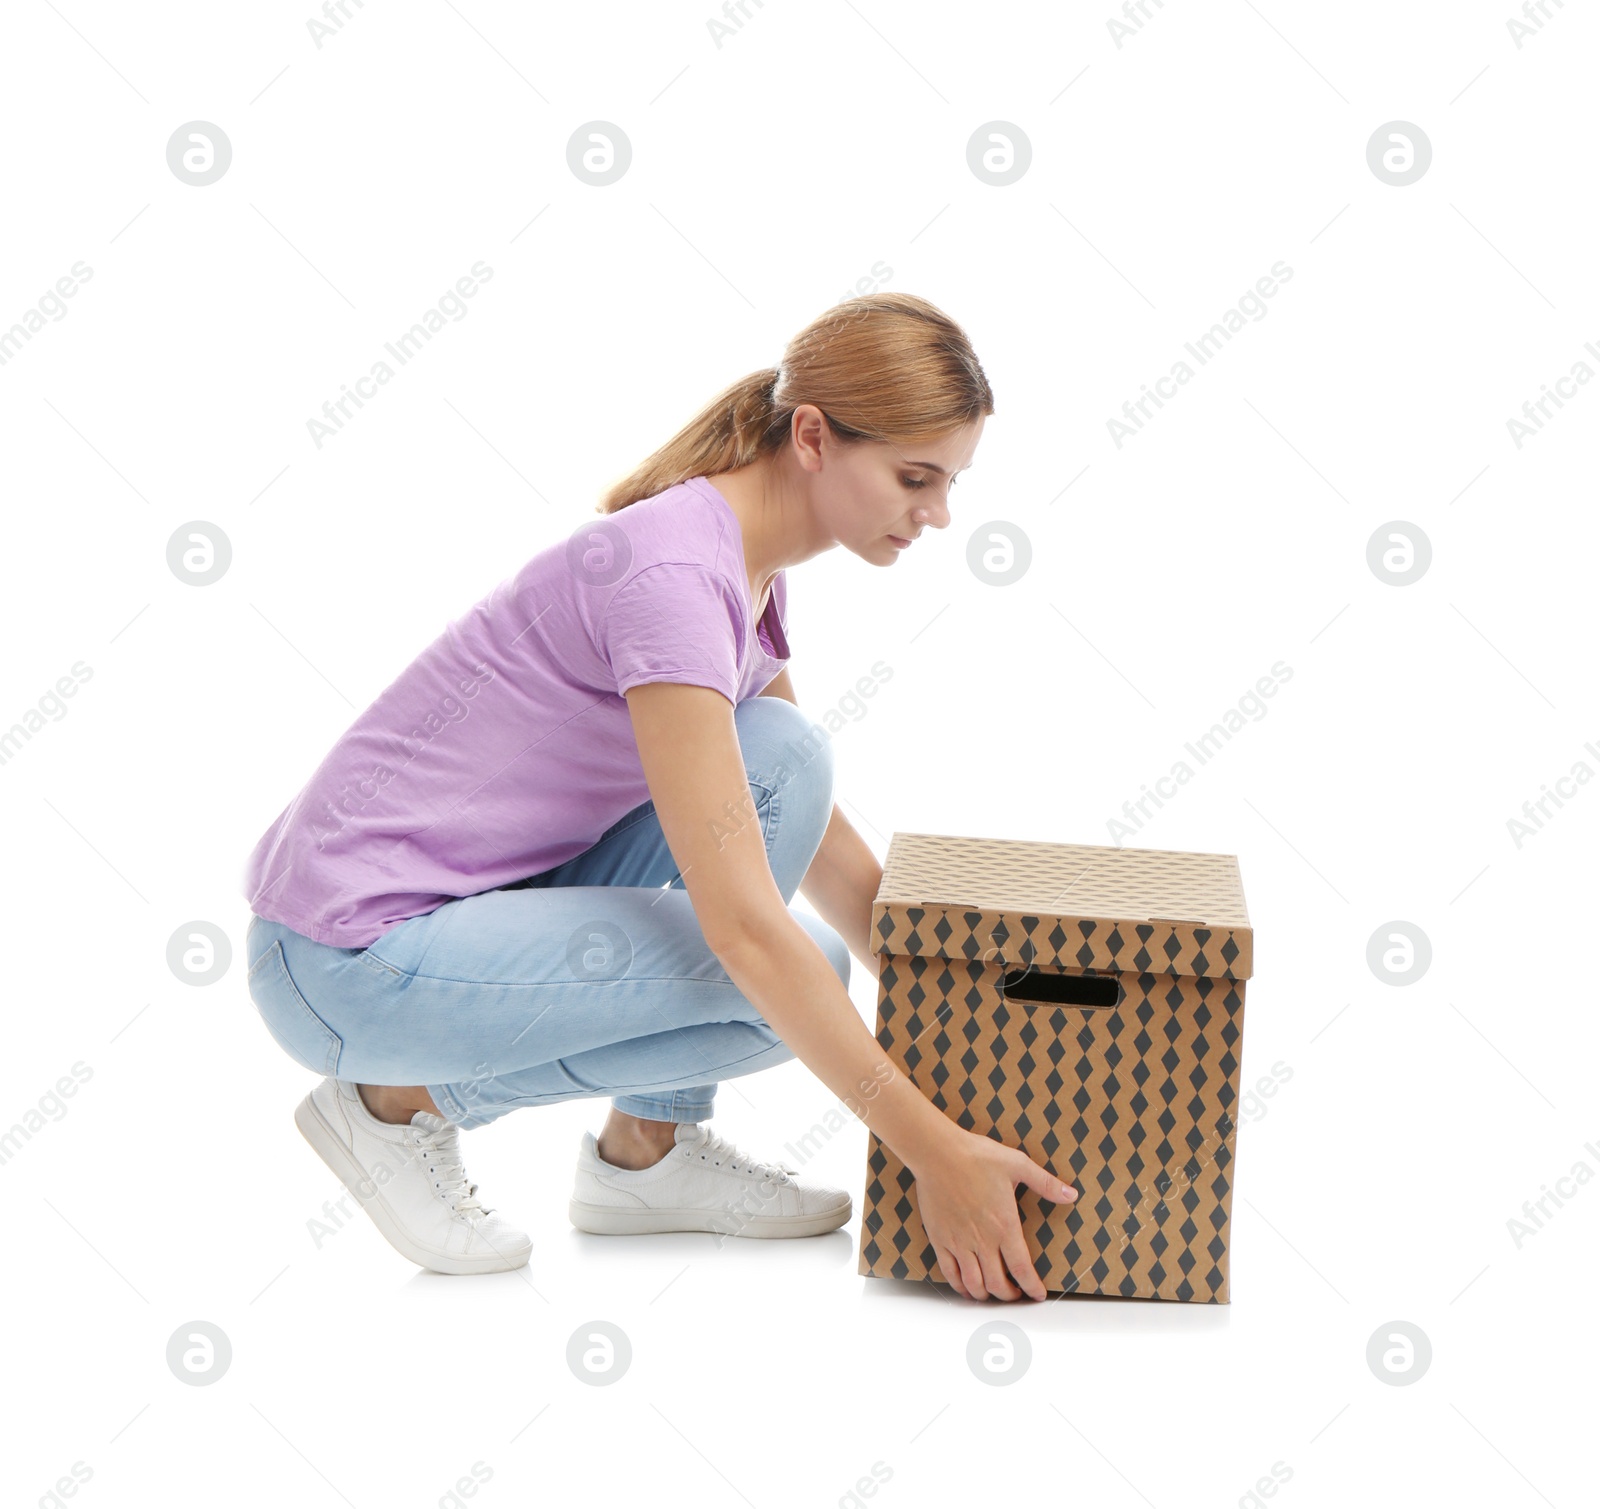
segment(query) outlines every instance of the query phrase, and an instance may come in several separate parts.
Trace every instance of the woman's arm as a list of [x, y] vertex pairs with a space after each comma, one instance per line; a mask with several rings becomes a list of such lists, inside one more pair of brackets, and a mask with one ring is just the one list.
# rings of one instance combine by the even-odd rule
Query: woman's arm
[[[862, 1020], [827, 956], [791, 913], [772, 875], [760, 822], [747, 822], [728, 832], [723, 824], [727, 805], [748, 796], [748, 783], [730, 701], [719, 692], [702, 686], [661, 682], [633, 686], [626, 695], [640, 760], [667, 845], [678, 867], [706, 942], [734, 984], [814, 1075], [901, 1158], [917, 1183], [924, 1226], [946, 1283], [973, 1297], [1047, 1297], [1022, 1233], [1014, 1190], [1022, 1182], [1051, 1202], [1076, 1197], [1062, 1181], [1018, 1149], [962, 1128], [933, 1105], [891, 1061]], [[819, 892], [856, 912], [861, 886], [820, 879]]]
[[898, 1073], [861, 1019], [831, 963], [811, 935], [794, 919], [771, 873], [761, 822], [746, 822], [727, 832], [725, 813], [731, 800], [748, 795], [748, 781], [730, 703], [720, 692], [699, 686], [661, 682], [636, 685], [625, 693], [641, 763], [659, 821], [706, 942], [738, 988], [808, 1068], [915, 1171], [925, 1159], [968, 1137]]
[[[839, 933], [856, 959], [875, 973], [881, 961], [873, 951], [870, 929], [874, 901], [882, 879], [882, 865], [836, 803], [816, 855], [799, 888], [821, 919]], [[787, 666], [760, 695], [777, 696], [798, 704]]]
[[875, 975], [882, 961], [872, 948], [871, 923], [875, 898], [882, 880], [883, 867], [836, 803], [818, 851], [801, 884], [801, 892], [824, 921], [842, 936], [853, 955]]

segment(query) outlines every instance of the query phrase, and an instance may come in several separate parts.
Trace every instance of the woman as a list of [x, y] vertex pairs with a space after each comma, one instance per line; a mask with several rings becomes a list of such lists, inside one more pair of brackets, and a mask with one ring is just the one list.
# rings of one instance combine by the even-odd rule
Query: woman
[[[817, 1235], [850, 1218], [850, 1194], [794, 1180], [795, 1170], [751, 1158], [708, 1127], [718, 1082], [798, 1057], [907, 1163], [944, 1280], [963, 1295], [1045, 1298], [1020, 1230], [1015, 1185], [1058, 1201], [1075, 1193], [1021, 1152], [957, 1127], [889, 1063], [847, 996], [851, 953], [872, 968], [870, 918], [882, 868], [834, 802], [828, 737], [799, 711], [787, 667], [786, 569], [839, 544], [878, 567], [949, 518], [947, 489], [972, 460], [993, 395], [962, 330], [929, 303], [905, 293], [881, 293], [839, 304], [790, 341], [780, 365], [738, 381], [602, 500], [603, 518], [542, 551], [449, 627], [358, 717], [254, 848], [246, 872], [250, 992], [272, 1035], [302, 1065], [326, 1076], [295, 1111], [300, 1130], [400, 1253], [435, 1272], [490, 1272], [526, 1264], [532, 1243], [479, 1197], [462, 1164], [458, 1134], [522, 1106], [610, 1096], [605, 1127], [582, 1138], [569, 1219], [586, 1232], [701, 1230], [762, 1237]], [[789, 909], [799, 889], [823, 920]]]

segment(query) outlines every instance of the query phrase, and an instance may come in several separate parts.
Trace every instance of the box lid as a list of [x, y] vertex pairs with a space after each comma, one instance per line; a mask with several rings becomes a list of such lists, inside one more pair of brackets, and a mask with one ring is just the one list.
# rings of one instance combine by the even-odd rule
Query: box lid
[[892, 838], [872, 916], [874, 951], [1058, 968], [1247, 979], [1252, 973], [1252, 934], [1235, 855], [898, 832]]

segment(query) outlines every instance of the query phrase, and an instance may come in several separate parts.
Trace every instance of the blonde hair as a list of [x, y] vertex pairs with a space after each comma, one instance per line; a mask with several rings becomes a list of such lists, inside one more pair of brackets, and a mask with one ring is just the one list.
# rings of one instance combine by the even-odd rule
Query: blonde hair
[[789, 342], [779, 365], [750, 373], [721, 392], [664, 445], [604, 494], [595, 511], [608, 515], [693, 477], [731, 472], [781, 448], [788, 440], [794, 409], [807, 402], [822, 411], [835, 438], [846, 445], [868, 440], [908, 447], [995, 412], [992, 390], [965, 334], [957, 324], [929, 302], [906, 292], [890, 291], [846, 299], [819, 316]]

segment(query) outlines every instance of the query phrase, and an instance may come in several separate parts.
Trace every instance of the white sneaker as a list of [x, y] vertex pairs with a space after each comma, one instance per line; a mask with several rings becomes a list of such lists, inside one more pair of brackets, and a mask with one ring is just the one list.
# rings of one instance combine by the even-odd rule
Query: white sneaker
[[392, 1247], [426, 1270], [451, 1274], [477, 1274], [515, 1269], [528, 1263], [532, 1240], [478, 1200], [477, 1186], [466, 1178], [459, 1149], [459, 1128], [444, 1118], [419, 1110], [408, 1125], [384, 1123], [369, 1112], [354, 1083], [325, 1078], [295, 1109], [295, 1122], [307, 1141], [354, 1196]]
[[569, 1217], [576, 1229], [600, 1234], [642, 1234], [675, 1231], [694, 1231], [762, 1238], [811, 1236], [834, 1230], [850, 1218], [853, 1200], [846, 1191], [797, 1182], [784, 1165], [758, 1162], [702, 1123], [680, 1123], [674, 1131], [674, 1147], [657, 1163], [641, 1170], [623, 1170], [600, 1158], [595, 1133], [583, 1132]]

